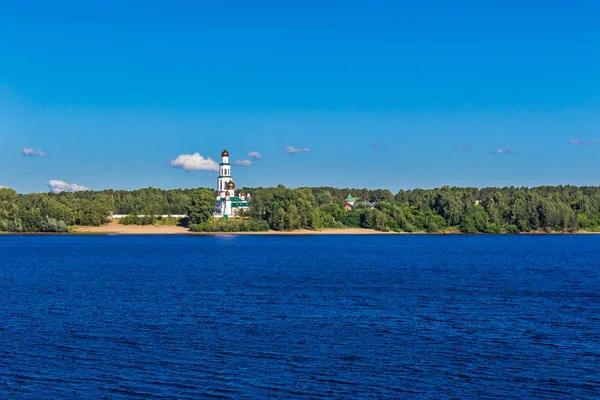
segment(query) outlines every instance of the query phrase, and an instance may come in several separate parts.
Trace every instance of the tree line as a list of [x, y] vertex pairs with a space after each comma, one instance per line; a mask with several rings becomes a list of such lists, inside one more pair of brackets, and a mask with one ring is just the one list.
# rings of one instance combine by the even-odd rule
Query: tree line
[[[212, 189], [187, 189], [165, 190], [150, 188], [131, 191], [113, 190], [76, 192], [19, 194], [12, 189], [0, 188], [0, 230], [16, 232], [67, 232], [74, 226], [95, 226], [107, 223], [111, 214], [129, 214], [128, 223], [156, 223], [155, 219], [141, 219], [132, 216], [140, 214], [149, 216], [171, 214], [184, 214], [188, 216], [182, 223], [197, 231], [276, 230], [339, 228], [370, 228], [383, 231], [415, 232], [420, 231], [432, 232], [455, 230], [467, 233], [488, 233], [546, 231], [600, 231], [600, 187], [552, 186], [534, 187], [476, 188], [444, 187], [433, 189], [400, 190], [396, 195], [388, 190], [348, 189], [325, 187], [289, 189], [281, 185], [273, 188], [244, 188], [252, 197], [249, 210], [237, 220], [212, 221], [215, 193]], [[351, 210], [344, 209], [343, 202], [349, 193], [359, 198]]]

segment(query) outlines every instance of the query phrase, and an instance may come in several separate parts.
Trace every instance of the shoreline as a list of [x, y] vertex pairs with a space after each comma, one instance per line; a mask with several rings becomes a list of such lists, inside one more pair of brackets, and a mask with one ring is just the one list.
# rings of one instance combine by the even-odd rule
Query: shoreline
[[[61, 233], [56, 232], [32, 232], [28, 233], [16, 232], [0, 232], [0, 235], [186, 235], [207, 236], [230, 235], [304, 236], [313, 235], [469, 235], [465, 233], [455, 230], [449, 230], [437, 232], [385, 232], [364, 228], [345, 228], [316, 230], [302, 229], [291, 231], [275, 231], [245, 232], [191, 232], [187, 228], [179, 226], [151, 225], [122, 225], [112, 222], [106, 225], [95, 227], [84, 226], [78, 227], [74, 227], [73, 231]], [[542, 231], [515, 233], [474, 233], [470, 235], [571, 235], [600, 234], [600, 232], [580, 231], [570, 232], [548, 232]]]
[[247, 232], [193, 232], [184, 227], [178, 226], [171, 226], [149, 225], [142, 226], [136, 225], [110, 224], [98, 227], [79, 227], [74, 231], [66, 234], [77, 234], [88, 235], [99, 234], [122, 235], [130, 235], [134, 234], [143, 235], [155, 235], [159, 234], [166, 235], [202, 235], [204, 236], [223, 235], [291, 235], [295, 236], [302, 235], [329, 235], [333, 234], [352, 235], [368, 235], [397, 234], [394, 232], [383, 232], [370, 229], [355, 228], [333, 229], [326, 229], [315, 231], [306, 229], [302, 229], [291, 231], [275, 231], [271, 230], [267, 231]]

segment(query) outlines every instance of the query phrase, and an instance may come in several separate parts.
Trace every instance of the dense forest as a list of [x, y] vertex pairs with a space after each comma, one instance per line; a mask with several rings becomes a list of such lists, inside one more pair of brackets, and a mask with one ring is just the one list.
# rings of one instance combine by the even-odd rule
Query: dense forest
[[[197, 231], [273, 230], [314, 229], [356, 227], [390, 231], [416, 232], [420, 231], [433, 232], [453, 230], [469, 233], [488, 233], [546, 231], [573, 231], [577, 230], [600, 231], [600, 187], [582, 187], [568, 186], [523, 188], [471, 188], [445, 187], [434, 189], [401, 190], [395, 195], [388, 190], [342, 189], [327, 187], [290, 189], [280, 186], [272, 188], [243, 188], [252, 195], [251, 207], [242, 220], [212, 221], [211, 215], [214, 204], [215, 191], [208, 189], [165, 190], [149, 188], [132, 191], [115, 190], [51, 193], [19, 194], [12, 189], [0, 188], [0, 231], [25, 232], [65, 232], [76, 226], [106, 224], [111, 214], [129, 214], [129, 223], [158, 223], [154, 215], [171, 214], [184, 214], [189, 217], [180, 222]], [[349, 193], [360, 199], [350, 211], [343, 208], [343, 200]], [[136, 218], [138, 214], [150, 216], [142, 219]]]

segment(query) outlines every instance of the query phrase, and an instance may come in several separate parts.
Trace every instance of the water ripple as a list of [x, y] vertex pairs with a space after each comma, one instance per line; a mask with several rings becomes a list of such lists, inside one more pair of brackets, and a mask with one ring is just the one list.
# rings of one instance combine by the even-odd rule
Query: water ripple
[[209, 398], [424, 398], [498, 399], [503, 398], [600, 399], [600, 271], [596, 261], [600, 248], [598, 236], [491, 236], [437, 237], [433, 236], [321, 237], [253, 237], [233, 235], [227, 238], [159, 236], [155, 237], [0, 236], [0, 398], [38, 399], [51, 398], [137, 398], [186, 399]]

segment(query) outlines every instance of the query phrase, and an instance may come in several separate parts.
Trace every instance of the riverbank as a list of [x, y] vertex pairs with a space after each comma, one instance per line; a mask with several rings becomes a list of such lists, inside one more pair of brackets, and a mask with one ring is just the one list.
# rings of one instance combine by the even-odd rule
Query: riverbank
[[301, 229], [292, 231], [271, 231], [249, 232], [190, 232], [187, 228], [179, 226], [147, 225], [123, 225], [113, 222], [106, 225], [95, 227], [77, 227], [71, 232], [77, 234], [121, 234], [125, 235], [132, 234], [139, 235], [154, 234], [163, 235], [167, 234], [208, 235], [222, 235], [226, 234], [247, 235], [288, 235], [343, 234], [357, 235], [374, 234], [379, 235], [387, 233], [370, 229], [354, 228], [314, 230]]
[[[122, 225], [116, 222], [112, 222], [106, 225], [94, 227], [77, 227], [73, 229], [72, 234], [109, 234], [132, 235], [166, 235], [171, 234], [182, 235], [229, 235], [233, 234], [238, 235], [396, 235], [419, 234], [456, 235], [460, 235], [465, 234], [455, 229], [431, 233], [422, 231], [420, 232], [383, 232], [372, 229], [360, 228], [347, 228], [315, 230], [301, 229], [290, 231], [278, 231], [242, 232], [191, 232], [187, 228], [180, 226], [148, 225]], [[575, 234], [599, 234], [600, 232], [590, 232], [582, 230], [573, 232], [546, 232], [542, 230], [538, 231], [518, 233], [524, 235], [552, 235]]]
[[[372, 229], [360, 228], [348, 228], [316, 230], [302, 229], [291, 231], [277, 231], [239, 232], [190, 232], [187, 227], [178, 226], [156, 225], [122, 225], [115, 221], [102, 226], [77, 226], [72, 228], [71, 232], [66, 233], [34, 232], [25, 234], [38, 235], [54, 234], [75, 235], [285, 235], [379, 235], [463, 235], [465, 234], [455, 229], [441, 231], [432, 233], [423, 231], [417, 232], [383, 232]], [[553, 232], [540, 231], [525, 232], [517, 233], [521, 235], [568, 235], [591, 234], [600, 234], [600, 232], [591, 232], [583, 230], [571, 232]], [[483, 233], [474, 233], [474, 235], [508, 235], [508, 233], [491, 234]], [[0, 231], [0, 235], [23, 234], [15, 232], [4, 232]]]

